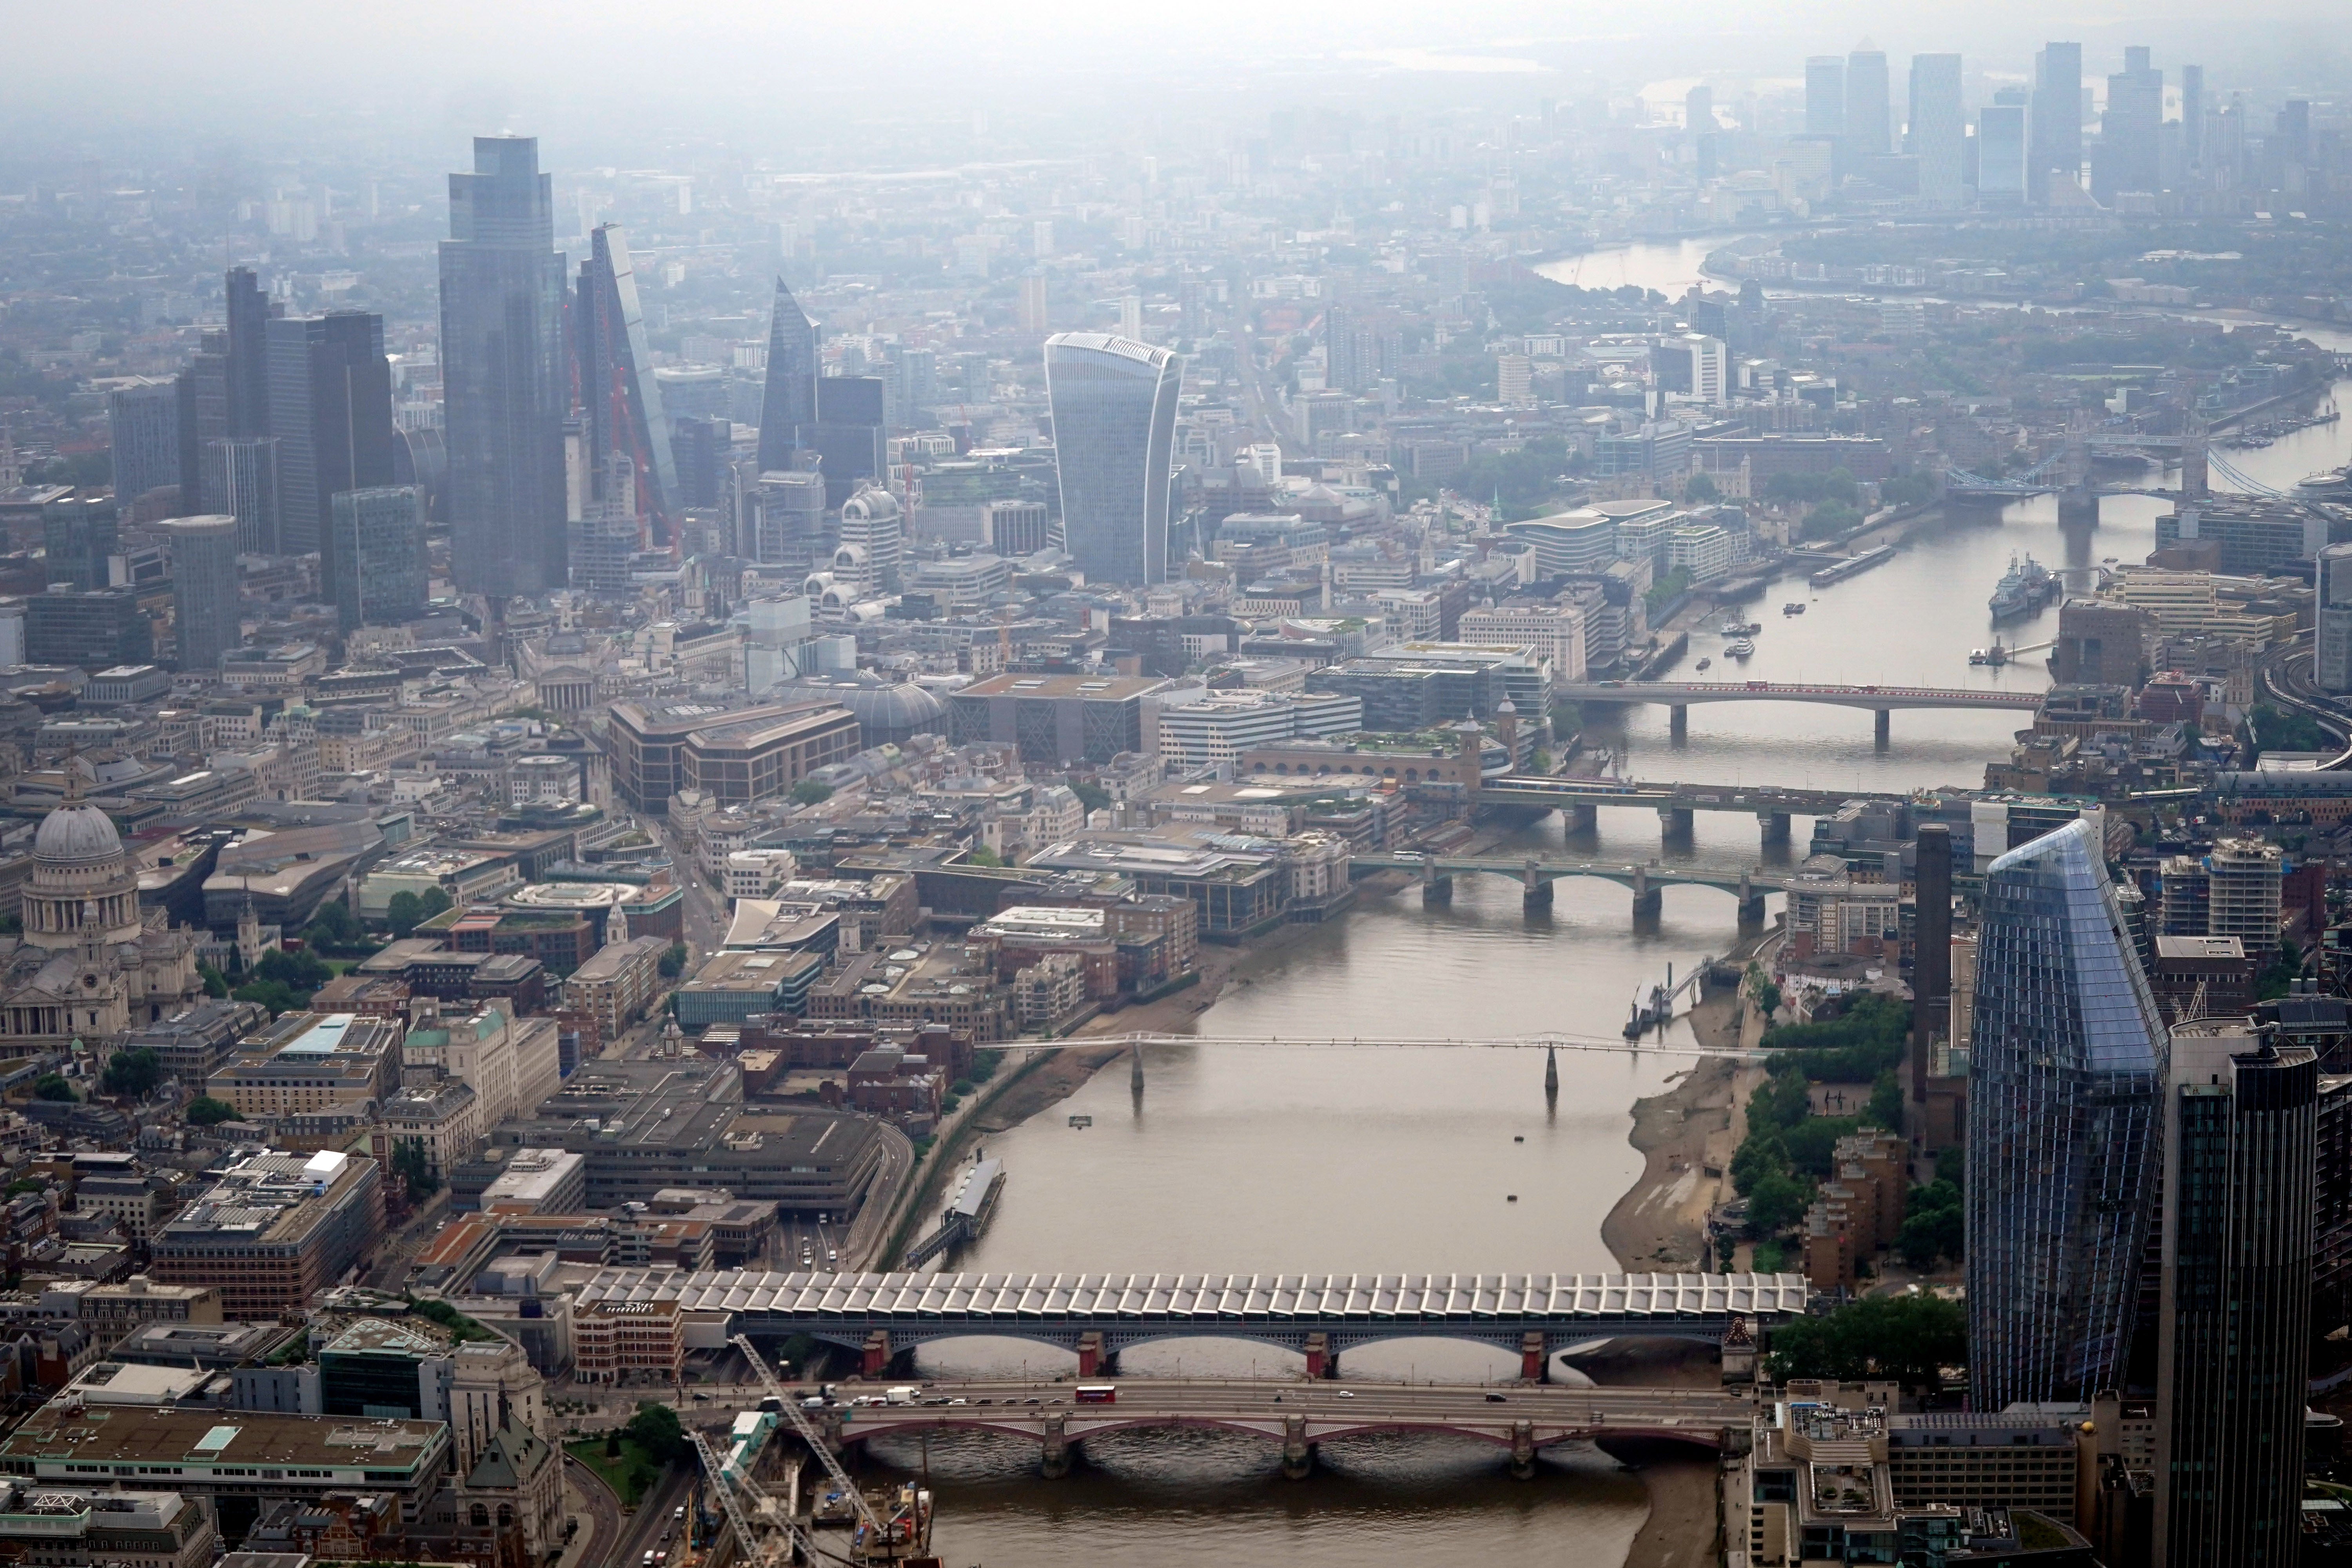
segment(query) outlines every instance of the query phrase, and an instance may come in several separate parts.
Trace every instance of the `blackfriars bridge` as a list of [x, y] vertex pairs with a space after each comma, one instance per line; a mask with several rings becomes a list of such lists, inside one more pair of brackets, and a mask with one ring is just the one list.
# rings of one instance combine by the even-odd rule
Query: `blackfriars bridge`
[[1542, 1450], [1572, 1442], [1643, 1439], [1718, 1449], [1752, 1427], [1758, 1407], [1748, 1396], [1714, 1390], [1675, 1388], [1366, 1384], [1346, 1389], [1293, 1381], [1120, 1380], [1113, 1404], [1078, 1404], [1069, 1384], [933, 1382], [922, 1385], [922, 1404], [830, 1408], [807, 1413], [825, 1439], [842, 1444], [932, 1431], [981, 1430], [1027, 1438], [1040, 1444], [1042, 1467], [1048, 1477], [1067, 1473], [1076, 1446], [1088, 1439], [1128, 1431], [1202, 1428], [1244, 1433], [1281, 1446], [1283, 1473], [1297, 1479], [1311, 1473], [1320, 1444], [1356, 1436], [1428, 1433], [1473, 1438], [1508, 1452], [1513, 1475], [1531, 1479]]

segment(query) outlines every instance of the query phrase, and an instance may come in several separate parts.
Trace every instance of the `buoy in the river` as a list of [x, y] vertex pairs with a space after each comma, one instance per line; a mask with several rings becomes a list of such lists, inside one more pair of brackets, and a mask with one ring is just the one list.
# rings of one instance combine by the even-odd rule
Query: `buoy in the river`
[[1515, 1143], [1524, 1143], [1525, 1140], [1524, 1135], [1515, 1135], [1514, 1140]]
[[1518, 1201], [1518, 1196], [1515, 1194], [1507, 1194], [1507, 1202], [1515, 1203]]

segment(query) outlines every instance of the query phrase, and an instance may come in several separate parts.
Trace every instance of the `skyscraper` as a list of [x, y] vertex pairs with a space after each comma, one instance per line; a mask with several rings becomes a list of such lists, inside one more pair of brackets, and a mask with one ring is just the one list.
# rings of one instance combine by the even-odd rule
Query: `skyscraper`
[[180, 669], [184, 671], [217, 672], [223, 654], [242, 641], [236, 563], [238, 520], [227, 515], [194, 515], [170, 520], [157, 525], [170, 543], [174, 620]]
[[1973, 1009], [1967, 1161], [1967, 1288], [1972, 1398], [1977, 1408], [1999, 1410], [2011, 1402], [2073, 1400], [2115, 1386], [2128, 1354], [2142, 1250], [2149, 1237], [2160, 1143], [2167, 1038], [2149, 987], [2132, 947], [2095, 827], [2080, 819], [1999, 857], [1988, 871], [1983, 897]]
[[802, 446], [802, 428], [817, 422], [817, 384], [820, 370], [817, 327], [802, 310], [782, 279], [777, 278], [760, 424], [759, 466], [762, 472], [790, 470], [794, 452]]
[[1962, 58], [1958, 54], [1930, 54], [1913, 57], [1909, 89], [1909, 150], [1917, 160], [1918, 195], [1925, 205], [1938, 208], [1958, 207], [1965, 200], [1964, 171], [1967, 137], [1962, 93]]
[[179, 460], [184, 513], [220, 510], [202, 504], [204, 453], [209, 442], [228, 437], [228, 338], [226, 330], [210, 330], [200, 334], [199, 348], [178, 375], [177, 402]]
[[1843, 136], [1846, 131], [1846, 61], [1840, 56], [1819, 56], [1807, 58], [1806, 68], [1805, 132], [1810, 136]]
[[107, 394], [114, 493], [118, 505], [126, 509], [153, 490], [180, 485], [181, 424], [180, 417], [180, 388], [176, 380], [131, 377]]
[[2149, 50], [2143, 46], [2126, 48], [2125, 70], [2108, 76], [2107, 104], [2102, 115], [2100, 142], [2092, 165], [2092, 195], [2105, 204], [2120, 193], [2154, 193], [2161, 188], [2159, 153], [2164, 102], [2163, 74], [2149, 64]]
[[2352, 544], [2333, 544], [2324, 547], [2317, 555], [2315, 649], [2313, 677], [2321, 690], [2333, 694], [2352, 694]]
[[1845, 77], [1845, 133], [1851, 153], [1858, 158], [1880, 156], [1891, 153], [1890, 79], [1887, 58], [1883, 51], [1866, 48], [1854, 51], [1847, 58]]
[[631, 575], [634, 556], [640, 544], [634, 500], [636, 485], [634, 464], [625, 452], [606, 452], [595, 489], [601, 493], [584, 502], [580, 518], [570, 525], [569, 573], [573, 592], [608, 597], [626, 596], [634, 591]]
[[275, 437], [226, 437], [206, 443], [200, 459], [198, 506], [202, 513], [233, 515], [238, 522], [237, 547], [240, 553], [279, 554], [278, 442]]
[[261, 290], [256, 274], [249, 268], [233, 268], [226, 274], [226, 340], [225, 344], [227, 436], [260, 436], [269, 433], [266, 331], [267, 321], [283, 312]]
[[2158, 1407], [2154, 1564], [2158, 1568], [2201, 1568], [2204, 1564], [2289, 1565], [2301, 1562], [2301, 1502], [2311, 1321], [2319, 1075], [2312, 1049], [2257, 1038], [2240, 1022], [2201, 1021], [2182, 1024], [2173, 1036], [2166, 1105], [2162, 1257], [2157, 1368]]
[[593, 471], [602, 480], [604, 455], [617, 451], [631, 458], [636, 494], [629, 498], [633, 516], [651, 521], [650, 535], [663, 544], [675, 541], [679, 506], [669, 427], [652, 371], [630, 254], [621, 227], [606, 224], [591, 233], [591, 257], [581, 265], [572, 331], [579, 396], [589, 421]]
[[565, 258], [553, 250], [551, 180], [539, 170], [535, 138], [476, 138], [473, 173], [450, 175], [451, 238], [440, 245], [441, 336], [454, 571], [459, 588], [496, 597], [542, 594], [565, 583], [562, 424], [569, 397], [561, 349]]
[[820, 376], [816, 382], [816, 421], [801, 426], [800, 446], [819, 455], [828, 509], [838, 510], [864, 482], [880, 483], [887, 478], [887, 383], [881, 376]]
[[274, 318], [266, 323], [270, 434], [278, 439], [278, 550], [283, 553], [330, 552], [331, 498], [341, 490], [386, 485], [392, 481], [392, 394], [381, 315], [341, 310], [318, 318]]
[[1711, 133], [1717, 129], [1711, 87], [1702, 84], [1689, 89], [1685, 100], [1685, 129], [1694, 135]]
[[2082, 46], [2077, 42], [2052, 42], [2037, 54], [2035, 80], [2031, 107], [2031, 143], [2027, 178], [2027, 199], [2038, 203], [2048, 202], [2053, 177], [2078, 184], [2083, 162], [2082, 126]]
[[2180, 71], [2180, 90], [2182, 152], [2185, 164], [2196, 168], [2202, 161], [2202, 132], [2205, 106], [2203, 100], [2203, 74], [2201, 65], [2183, 65]]
[[2024, 105], [1995, 103], [1979, 110], [1978, 188], [1980, 204], [1990, 207], [2011, 207], [2024, 205], [2030, 183], [2028, 110]]
[[423, 492], [415, 486], [385, 486], [339, 492], [333, 499], [331, 592], [341, 630], [348, 633], [362, 626], [388, 626], [416, 619], [425, 614], [429, 595]]
[[733, 454], [731, 422], [722, 417], [687, 416], [673, 421], [671, 444], [680, 506], [688, 509], [709, 509], [727, 506], [730, 497], [729, 471]]
[[1171, 464], [1182, 361], [1168, 351], [1097, 331], [1055, 334], [1044, 346], [1066, 545], [1088, 579], [1140, 585], [1164, 579]]

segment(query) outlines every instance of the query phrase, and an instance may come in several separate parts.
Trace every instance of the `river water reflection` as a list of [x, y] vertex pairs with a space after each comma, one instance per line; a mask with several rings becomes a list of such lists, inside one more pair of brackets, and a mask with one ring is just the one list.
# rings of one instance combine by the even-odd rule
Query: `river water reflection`
[[[1615, 1267], [1598, 1238], [1601, 1220], [1640, 1168], [1626, 1141], [1632, 1100], [1657, 1091], [1678, 1065], [1668, 1058], [1563, 1055], [1558, 1108], [1546, 1109], [1539, 1053], [1492, 1049], [1348, 1050], [1209, 1045], [1153, 1055], [1139, 1100], [1122, 1066], [990, 1145], [1010, 1172], [993, 1228], [957, 1266], [985, 1271], [1597, 1271]], [[1271, 1448], [1238, 1436], [1187, 1432], [1108, 1440], [1071, 1479], [1037, 1481], [1034, 1445], [972, 1436], [891, 1448], [884, 1458], [929, 1469], [942, 1494], [940, 1550], [953, 1563], [1331, 1564], [1374, 1568], [1431, 1560], [1615, 1563], [1645, 1513], [1640, 1483], [1590, 1450], [1559, 1457], [1536, 1485], [1511, 1483], [1490, 1450], [1424, 1437], [1345, 1444], [1326, 1457], [1333, 1473], [1303, 1486], [1280, 1481]], [[1727, 947], [1737, 934], [1729, 895], [1670, 887], [1656, 927], [1635, 931], [1625, 889], [1605, 881], [1562, 881], [1548, 919], [1525, 917], [1515, 883], [1463, 878], [1450, 909], [1423, 909], [1416, 893], [1370, 900], [1253, 970], [1197, 1020], [1207, 1038], [1613, 1035], [1635, 990]], [[1994, 634], [1985, 602], [2014, 552], [2081, 575], [2105, 557], [2137, 562], [2151, 549], [2156, 500], [2111, 497], [2096, 531], [2062, 533], [2047, 497], [1917, 539], [1885, 566], [1817, 593], [1793, 576], [1769, 592], [1747, 678], [2039, 689], [2047, 678], [2037, 658], [1999, 671], [1966, 663]], [[1896, 713], [1889, 749], [1874, 749], [1869, 714], [1832, 708], [1735, 704], [1692, 709], [1687, 743], [1671, 742], [1664, 709], [1638, 708], [1592, 739], [1627, 751], [1631, 776], [1885, 789], [1976, 784], [2020, 725], [2016, 714]], [[1517, 1358], [1472, 1347], [1420, 1344], [1349, 1352], [1352, 1377], [1507, 1378]], [[1275, 1376], [1296, 1365], [1266, 1348], [1194, 1341], [1129, 1352], [1124, 1368]], [[2345, 458], [2352, 432], [2329, 425], [2230, 458], [2255, 478], [2278, 485]], [[1011, 1342], [963, 1342], [924, 1353], [926, 1370], [1062, 1370], [1068, 1358]], [[1572, 848], [1632, 861], [1662, 853], [1654, 813], [1610, 810]], [[1759, 855], [1753, 819], [1701, 814], [1693, 839], [1670, 856], [1738, 866]], [[2012, 647], [2053, 636], [2055, 609], [1999, 630]], [[1556, 816], [1519, 835], [1531, 845], [1567, 845]], [[1685, 247], [1651, 248], [1652, 274], [1683, 266]]]

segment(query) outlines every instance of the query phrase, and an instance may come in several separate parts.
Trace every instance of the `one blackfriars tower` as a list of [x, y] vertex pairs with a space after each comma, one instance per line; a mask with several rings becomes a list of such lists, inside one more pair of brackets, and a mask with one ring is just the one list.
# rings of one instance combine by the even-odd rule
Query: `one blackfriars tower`
[[1169, 494], [1181, 360], [1169, 351], [1105, 332], [1070, 332], [1047, 339], [1045, 353], [1066, 545], [1088, 580], [1147, 585], [1165, 579]]
[[561, 331], [566, 262], [553, 248], [551, 178], [539, 171], [535, 138], [477, 137], [473, 173], [450, 175], [451, 237], [440, 246], [441, 331], [454, 571], [458, 588], [496, 598], [542, 594], [565, 584], [565, 500], [562, 425], [569, 399]]
[[1967, 1159], [1967, 1278], [1970, 1376], [1975, 1407], [1996, 1411], [2015, 1401], [2072, 1401], [2116, 1387], [2129, 1352], [2141, 1261], [2152, 1222], [2161, 1152], [2161, 1108], [2168, 1044], [2092, 824], [2079, 819], [1998, 858], [1986, 877], [1975, 994]]

